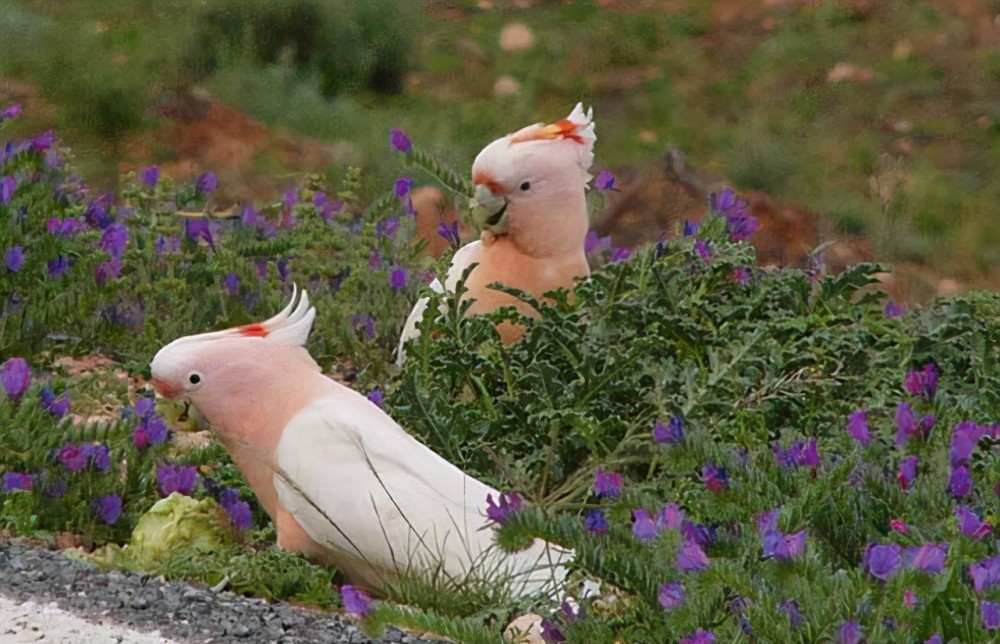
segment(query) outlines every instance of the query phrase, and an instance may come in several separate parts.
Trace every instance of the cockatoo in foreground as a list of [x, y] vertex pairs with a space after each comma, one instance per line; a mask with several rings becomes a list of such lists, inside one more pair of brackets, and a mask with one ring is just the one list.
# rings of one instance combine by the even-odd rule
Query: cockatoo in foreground
[[[573, 287], [574, 279], [590, 275], [584, 245], [589, 223], [585, 194], [596, 138], [591, 109], [585, 113], [581, 102], [565, 119], [551, 125], [535, 124], [492, 142], [477, 155], [472, 167], [474, 194], [473, 216], [482, 229], [481, 239], [462, 246], [454, 255], [443, 287], [439, 282], [431, 285], [435, 291], [453, 293], [465, 270], [476, 263], [466, 281], [463, 299], [474, 300], [467, 313], [480, 314], [513, 304], [523, 315], [538, 315], [531, 306], [512, 296], [488, 287], [494, 281], [527, 292], [540, 300], [545, 292]], [[405, 343], [419, 334], [416, 328], [429, 301], [423, 297], [415, 305], [404, 325], [396, 355], [399, 365], [405, 360]], [[506, 344], [517, 340], [523, 332], [523, 326], [504, 323], [497, 328]]]
[[281, 313], [265, 322], [177, 339], [160, 350], [151, 362], [152, 383], [159, 395], [192, 403], [218, 430], [218, 436], [276, 526], [278, 547], [301, 552], [323, 564], [337, 566], [352, 583], [377, 591], [388, 581], [402, 577], [462, 581], [470, 578], [509, 584], [510, 592], [520, 596], [556, 590], [566, 575], [563, 565], [574, 553], [537, 539], [527, 550], [506, 555], [494, 543], [495, 525], [486, 517], [487, 498], [500, 499], [498, 491], [471, 477], [416, 440], [367, 398], [325, 376], [303, 346], [316, 316], [304, 290]]

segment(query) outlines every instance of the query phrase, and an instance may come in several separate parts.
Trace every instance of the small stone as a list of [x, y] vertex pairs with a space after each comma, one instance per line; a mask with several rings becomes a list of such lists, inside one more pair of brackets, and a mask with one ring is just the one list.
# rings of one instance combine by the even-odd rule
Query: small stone
[[515, 53], [527, 50], [533, 46], [534, 38], [532, 30], [525, 24], [518, 22], [512, 22], [504, 26], [500, 34], [499, 41], [500, 48], [506, 53]]
[[250, 636], [254, 632], [247, 625], [243, 624], [238, 624], [232, 629], [231, 633], [234, 637], [239, 638], [245, 638]]
[[841, 62], [836, 64], [827, 74], [827, 82], [831, 83], [850, 82], [855, 82], [861, 84], [868, 84], [875, 80], [876, 75], [874, 70], [869, 68], [859, 66], [845, 62]]
[[498, 78], [494, 84], [493, 89], [493, 94], [498, 97], [503, 96], [507, 96], [516, 94], [520, 92], [520, 84], [512, 77], [504, 75]]
[[544, 644], [544, 639], [542, 638], [541, 623], [543, 618], [539, 615], [534, 613], [527, 613], [517, 617], [508, 624], [504, 631], [504, 638], [508, 641], [517, 644]]
[[133, 598], [129, 604], [130, 607], [136, 609], [146, 609], [149, 605], [148, 601], [145, 597], [139, 596], [134, 598]]

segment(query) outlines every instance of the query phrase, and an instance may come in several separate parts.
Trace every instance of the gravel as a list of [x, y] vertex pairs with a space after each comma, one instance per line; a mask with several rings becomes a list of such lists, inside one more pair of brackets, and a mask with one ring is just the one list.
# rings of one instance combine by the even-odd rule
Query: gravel
[[[26, 614], [32, 611], [58, 613], [55, 607], [97, 623], [132, 628], [137, 639], [119, 636], [100, 640], [109, 641], [217, 643], [276, 642], [283, 644], [308, 643], [363, 643], [374, 642], [418, 644], [429, 641], [395, 629], [388, 628], [381, 639], [371, 640], [350, 620], [338, 614], [324, 613], [295, 606], [239, 596], [229, 592], [218, 592], [181, 583], [165, 582], [158, 577], [115, 571], [105, 573], [90, 565], [69, 559], [57, 551], [51, 551], [20, 539], [0, 541], [0, 595], [12, 601], [0, 602], [0, 607], [21, 610], [17, 618], [0, 619], [0, 642], [43, 641], [83, 641], [76, 637], [59, 639], [45, 636], [43, 622], [32, 623]], [[25, 639], [24, 630], [38, 631], [39, 638]]]

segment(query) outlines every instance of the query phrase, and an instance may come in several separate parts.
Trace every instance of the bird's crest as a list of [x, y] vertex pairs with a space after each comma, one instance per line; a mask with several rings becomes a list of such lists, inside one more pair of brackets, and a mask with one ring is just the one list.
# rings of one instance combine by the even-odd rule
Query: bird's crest
[[203, 333], [178, 339], [171, 345], [184, 344], [194, 341], [198, 342], [202, 341], [237, 337], [258, 338], [271, 342], [276, 342], [296, 346], [304, 346], [316, 315], [315, 308], [310, 305], [307, 292], [293, 285], [293, 292], [290, 302], [280, 313], [267, 320], [219, 331]]
[[263, 322], [250, 324], [219, 332], [226, 335], [236, 334], [246, 337], [257, 337], [272, 341], [301, 346], [305, 344], [316, 314], [314, 307], [310, 306], [308, 294], [304, 289], [299, 291], [293, 283], [293, 292], [290, 302], [282, 311], [273, 317]]
[[584, 112], [582, 103], [578, 103], [569, 116], [555, 123], [547, 125], [538, 124], [526, 127], [510, 136], [510, 143], [559, 139], [569, 139], [581, 144], [592, 144], [597, 139], [594, 132], [593, 109], [591, 108]]

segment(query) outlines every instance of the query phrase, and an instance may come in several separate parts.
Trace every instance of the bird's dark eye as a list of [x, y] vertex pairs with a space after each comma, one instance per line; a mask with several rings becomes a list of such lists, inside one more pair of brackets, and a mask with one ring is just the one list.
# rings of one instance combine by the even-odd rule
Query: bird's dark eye
[[520, 185], [520, 189], [523, 191], [527, 191], [530, 187], [530, 183], [526, 181]]
[[189, 382], [194, 385], [200, 383], [201, 378], [199, 374], [194, 373], [189, 376]]

